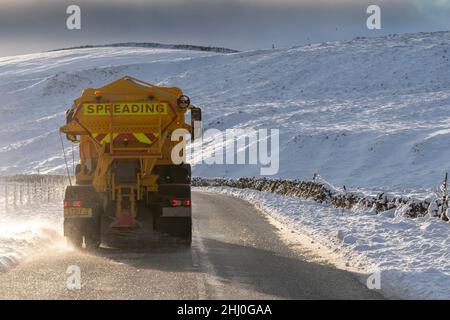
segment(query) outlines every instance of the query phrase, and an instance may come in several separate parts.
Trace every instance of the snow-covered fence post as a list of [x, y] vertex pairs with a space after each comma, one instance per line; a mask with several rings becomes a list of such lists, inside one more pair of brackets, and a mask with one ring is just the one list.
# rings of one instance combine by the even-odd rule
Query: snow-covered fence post
[[32, 202], [31, 195], [30, 183], [31, 182], [27, 181], [27, 205], [31, 205]]
[[51, 180], [47, 179], [47, 203], [50, 203], [51, 201], [51, 190], [50, 181]]
[[5, 208], [7, 211], [8, 207], [8, 181], [9, 180], [5, 179], [4, 194], [5, 192]]
[[34, 181], [33, 199], [34, 204], [35, 203], [38, 202], [37, 187], [37, 183], [38, 182]]
[[20, 183], [19, 186], [19, 205], [22, 206], [23, 204], [23, 183]]
[[13, 206], [16, 207], [17, 207], [17, 183], [13, 183]]
[[38, 191], [40, 203], [42, 204], [45, 200], [46, 198], [46, 194], [47, 192], [45, 188], [44, 181], [41, 179], [39, 183]]
[[442, 207], [440, 211], [440, 218], [443, 220], [447, 221], [448, 219], [446, 216], [446, 212], [448, 208], [448, 174], [446, 171], [444, 180], [442, 183], [439, 188], [439, 190], [442, 194]]

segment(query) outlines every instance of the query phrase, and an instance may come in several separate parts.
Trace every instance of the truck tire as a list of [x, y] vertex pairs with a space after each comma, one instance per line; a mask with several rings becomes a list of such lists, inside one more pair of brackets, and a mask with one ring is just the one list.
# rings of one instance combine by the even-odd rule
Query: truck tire
[[67, 242], [75, 248], [80, 249], [82, 248], [83, 240], [83, 236], [80, 234], [75, 232], [68, 235], [66, 235]]
[[190, 185], [182, 184], [184, 185], [167, 184], [165, 185], [159, 185], [159, 195], [161, 202], [156, 213], [155, 222], [155, 226], [157, 231], [168, 234], [170, 236], [177, 238], [185, 244], [191, 245], [192, 231], [192, 211], [191, 206], [182, 208], [189, 213], [187, 216], [164, 216], [164, 208], [173, 209], [167, 206], [171, 199], [175, 198], [191, 200], [191, 194]]
[[187, 218], [164, 217], [157, 220], [157, 230], [166, 233], [171, 236], [178, 238], [184, 242], [191, 243], [192, 231], [192, 222], [191, 217]]
[[101, 243], [101, 241], [99, 235], [94, 235], [90, 234], [92, 235], [85, 235], [84, 237], [85, 245], [86, 249], [91, 250], [93, 250], [98, 249]]

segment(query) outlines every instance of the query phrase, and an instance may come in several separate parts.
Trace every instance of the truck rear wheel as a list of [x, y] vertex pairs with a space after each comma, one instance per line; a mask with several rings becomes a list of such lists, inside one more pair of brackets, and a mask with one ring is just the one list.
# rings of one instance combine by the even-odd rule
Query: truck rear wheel
[[95, 235], [91, 234], [89, 235], [85, 235], [84, 238], [85, 245], [86, 249], [90, 249], [91, 250], [99, 248], [101, 242], [100, 239], [99, 235]]
[[160, 217], [157, 221], [157, 230], [166, 233], [171, 236], [176, 237], [184, 243], [189, 244], [191, 243], [192, 233], [192, 226], [191, 217], [186, 218], [164, 217]]
[[66, 235], [67, 242], [74, 247], [80, 249], [82, 248], [83, 241], [83, 237], [79, 234], [75, 233], [70, 233], [72, 234]]
[[99, 247], [101, 243], [101, 236], [99, 226], [95, 219], [86, 219], [83, 221], [79, 221], [73, 220], [65, 221], [65, 236], [70, 244], [76, 248], [82, 248], [83, 240], [85, 244], [86, 249], [95, 249]]

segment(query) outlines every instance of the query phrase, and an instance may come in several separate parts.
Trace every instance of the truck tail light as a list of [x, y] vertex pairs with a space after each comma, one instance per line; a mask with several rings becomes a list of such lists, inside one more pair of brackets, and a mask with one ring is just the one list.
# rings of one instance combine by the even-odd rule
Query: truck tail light
[[171, 205], [174, 207], [177, 207], [181, 205], [181, 201], [174, 199], [171, 201]]
[[65, 199], [64, 203], [64, 207], [82, 207], [82, 202], [80, 200], [76, 201], [66, 201]]
[[186, 207], [190, 207], [191, 203], [191, 201], [190, 199], [186, 199], [182, 200], [173, 199], [172, 201], [171, 199], [171, 206], [174, 207], [178, 207], [182, 206]]
[[190, 207], [191, 203], [191, 202], [188, 198], [187, 200], [183, 200], [182, 205], [186, 207]]

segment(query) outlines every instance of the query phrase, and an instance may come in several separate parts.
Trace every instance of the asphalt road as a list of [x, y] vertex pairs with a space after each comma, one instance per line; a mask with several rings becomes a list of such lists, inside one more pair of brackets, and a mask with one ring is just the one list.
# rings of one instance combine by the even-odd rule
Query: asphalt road
[[[95, 253], [70, 249], [55, 250], [33, 258], [0, 275], [0, 299], [273, 299], [382, 299], [378, 293], [367, 289], [353, 274], [313, 261], [285, 244], [280, 238], [276, 228], [268, 222], [265, 216], [245, 201], [221, 195], [193, 192], [194, 232], [192, 249], [169, 246], [128, 251], [104, 248]], [[66, 269], [71, 265], [80, 266], [82, 289], [68, 290]]]

